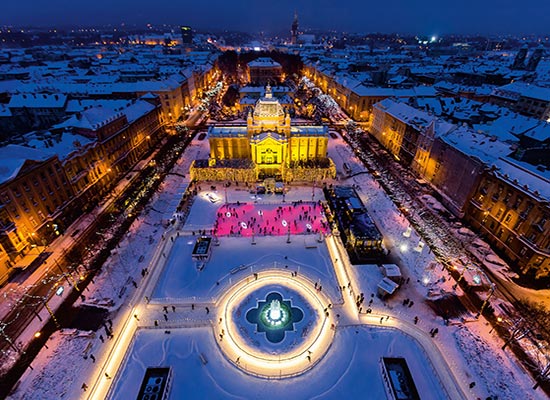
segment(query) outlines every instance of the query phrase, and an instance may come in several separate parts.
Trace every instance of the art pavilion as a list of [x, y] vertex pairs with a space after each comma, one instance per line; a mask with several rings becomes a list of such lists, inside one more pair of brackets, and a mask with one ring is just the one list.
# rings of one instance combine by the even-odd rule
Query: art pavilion
[[334, 164], [327, 156], [328, 130], [327, 126], [292, 125], [290, 115], [283, 108], [267, 86], [265, 97], [260, 98], [248, 115], [246, 125], [234, 126], [212, 125], [209, 129], [208, 134], [210, 153], [208, 160], [196, 160], [191, 167], [191, 177], [197, 180], [218, 181], [230, 180], [244, 182], [255, 182], [260, 179], [273, 178], [287, 182], [294, 181], [312, 182], [334, 177], [337, 173]]

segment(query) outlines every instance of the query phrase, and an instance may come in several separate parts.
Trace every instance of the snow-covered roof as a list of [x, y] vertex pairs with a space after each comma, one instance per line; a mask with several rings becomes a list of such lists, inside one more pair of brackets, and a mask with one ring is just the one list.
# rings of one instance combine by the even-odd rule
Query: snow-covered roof
[[67, 96], [62, 94], [16, 94], [11, 97], [8, 107], [13, 108], [63, 108], [65, 105], [67, 100]]
[[546, 88], [523, 82], [518, 81], [496, 88], [493, 92], [494, 95], [501, 97], [506, 96], [507, 92], [512, 97], [521, 96], [550, 102], [550, 88]]
[[491, 166], [499, 157], [504, 157], [510, 154], [512, 150], [510, 145], [490, 137], [485, 134], [477, 132], [467, 127], [461, 126], [453, 130], [451, 130], [440, 136], [441, 139], [459, 151], [469, 156], [474, 157]]
[[261, 57], [248, 63], [248, 67], [258, 67], [262, 68], [272, 67], [270, 68], [277, 67], [281, 67], [281, 64], [268, 57]]
[[50, 158], [54, 155], [53, 153], [18, 145], [11, 144], [0, 148], [0, 183], [6, 182], [16, 177], [22, 167], [27, 160], [39, 161], [44, 161]]
[[154, 105], [146, 101], [141, 101], [137, 101], [132, 103], [122, 111], [126, 116], [129, 123], [131, 123], [134, 121], [147, 114], [156, 108]]
[[425, 112], [398, 101], [388, 98], [376, 103], [374, 107], [382, 110], [386, 113], [403, 122], [420, 130], [428, 127], [432, 123], [436, 121], [436, 117]]
[[40, 150], [46, 149], [46, 151], [55, 153], [62, 162], [72, 153], [79, 150], [89, 144], [94, 142], [93, 140], [84, 136], [70, 132], [64, 132], [56, 135], [52, 134], [40, 136], [35, 133], [24, 135], [27, 142], [27, 146]]
[[208, 134], [210, 137], [215, 136], [225, 137], [230, 137], [247, 136], [247, 126], [209, 126]]
[[546, 201], [550, 201], [550, 170], [539, 171], [536, 166], [535, 166], [506, 157], [502, 157], [494, 161], [493, 165], [497, 168], [497, 174], [509, 183], [523, 190], [533, 193]]
[[102, 107], [113, 110], [126, 107], [130, 101], [123, 99], [73, 99], [68, 101], [67, 106], [65, 111], [68, 113], [72, 113], [81, 112], [89, 108], [96, 107]]
[[108, 108], [105, 108], [100, 106], [87, 109], [80, 113], [74, 115], [65, 121], [54, 126], [54, 128], [77, 128], [95, 131], [104, 125], [122, 116], [122, 112], [116, 112]]
[[11, 110], [4, 104], [0, 104], [0, 117], [11, 117], [12, 115]]
[[407, 89], [381, 88], [383, 87], [369, 87], [362, 85], [358, 85], [350, 89], [359, 96], [378, 97], [436, 97], [436, 89], [431, 86], [418, 86], [413, 88]]

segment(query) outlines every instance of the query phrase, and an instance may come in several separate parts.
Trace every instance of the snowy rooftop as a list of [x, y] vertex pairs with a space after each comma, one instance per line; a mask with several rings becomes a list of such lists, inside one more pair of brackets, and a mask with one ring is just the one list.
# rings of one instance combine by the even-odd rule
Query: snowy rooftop
[[263, 68], [272, 67], [281, 67], [281, 64], [268, 57], [261, 57], [248, 63], [249, 68], [250, 67], [265, 67]]
[[426, 127], [435, 120], [435, 117], [423, 111], [421, 111], [404, 103], [398, 102], [391, 99], [385, 99], [373, 106], [382, 110], [386, 113], [408, 124], [422, 127]]
[[523, 82], [517, 81], [512, 83], [502, 86], [494, 90], [494, 94], [498, 96], [504, 95], [507, 93], [516, 94], [525, 97], [546, 101], [550, 101], [550, 88], [546, 88], [530, 84]]
[[497, 159], [509, 155], [512, 151], [511, 146], [500, 141], [492, 139], [488, 136], [484, 134], [476, 132], [469, 128], [461, 126], [442, 135], [441, 139], [448, 143], [463, 153], [472, 157], [474, 157], [490, 165]]
[[31, 108], [63, 108], [67, 100], [67, 96], [60, 94], [17, 94], [12, 96], [8, 105], [11, 108], [20, 108], [24, 107]]
[[90, 130], [94, 131], [98, 129], [102, 126], [122, 116], [122, 112], [116, 112], [110, 109], [99, 106], [99, 107], [90, 108], [85, 110], [80, 113], [74, 115], [62, 123], [55, 125], [55, 128], [76, 128]]
[[11, 144], [0, 148], [0, 183], [3, 183], [15, 178], [27, 160], [40, 161], [44, 161], [52, 157], [53, 153], [18, 145]]
[[96, 130], [108, 123], [125, 115], [130, 123], [145, 115], [155, 109], [155, 106], [148, 102], [143, 100], [124, 102], [124, 107], [112, 108], [119, 102], [113, 103], [108, 102], [106, 108], [101, 101], [97, 106], [85, 109], [81, 112], [75, 114], [65, 121], [55, 126], [55, 128], [79, 128], [89, 130]]
[[47, 149], [48, 152], [52, 152], [58, 155], [59, 159], [63, 161], [72, 153], [93, 142], [94, 141], [82, 135], [66, 132], [57, 135], [39, 136], [35, 133], [24, 135], [28, 146], [40, 150]]
[[524, 135], [539, 141], [549, 140], [550, 134], [550, 129], [549, 124], [540, 120], [515, 113], [506, 110], [499, 118], [485, 125], [476, 125], [476, 129], [483, 131], [489, 135], [494, 135], [500, 139], [498, 140], [514, 142], [520, 137]]
[[550, 170], [540, 171], [534, 166], [514, 160], [508, 157], [502, 157], [492, 163], [497, 167], [497, 173], [508, 182], [517, 187], [534, 194], [540, 197], [546, 201], [550, 201]]
[[73, 99], [68, 101], [66, 109], [66, 113], [72, 113], [81, 112], [89, 108], [96, 107], [103, 107], [106, 109], [110, 109], [114, 110], [126, 107], [130, 101], [122, 99]]

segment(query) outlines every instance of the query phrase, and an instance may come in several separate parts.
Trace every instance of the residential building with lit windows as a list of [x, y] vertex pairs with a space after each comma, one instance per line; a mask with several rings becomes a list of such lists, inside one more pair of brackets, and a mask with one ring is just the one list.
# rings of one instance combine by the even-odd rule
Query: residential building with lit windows
[[161, 123], [161, 108], [157, 101], [131, 100], [126, 107], [116, 110], [100, 107], [89, 108], [72, 116], [65, 122], [54, 127], [48, 132], [25, 135], [28, 146], [10, 145], [0, 148], [0, 158], [2, 162], [0, 169], [0, 241], [3, 251], [0, 255], [0, 283], [8, 278], [14, 268], [21, 266], [23, 261], [27, 262], [33, 246], [43, 246], [58, 235], [84, 211], [93, 208], [108, 194], [115, 183], [135, 166], [143, 157], [164, 135]]
[[121, 175], [129, 171], [162, 136], [164, 132], [161, 128], [161, 109], [158, 98], [147, 98], [134, 101], [130, 101], [125, 107], [114, 110], [102, 107], [93, 107], [76, 114], [61, 124], [56, 125], [52, 130], [59, 135], [74, 134], [76, 138], [72, 146], [62, 146], [62, 138], [53, 143], [54, 150], [63, 155], [63, 163], [71, 184], [79, 195], [80, 206], [86, 208], [92, 207], [100, 201]]
[[4, 282], [9, 276], [11, 270], [31, 249], [32, 245], [38, 246], [47, 242], [53, 237], [59, 234], [61, 228], [66, 222], [65, 214], [69, 205], [74, 197], [74, 192], [58, 157], [55, 153], [16, 145], [8, 145], [0, 148], [0, 158], [2, 162], [0, 169], [0, 242], [5, 254], [3, 258], [0, 253], [0, 259], [5, 258], [0, 265], [0, 282]]
[[453, 125], [438, 120], [433, 115], [416, 109], [404, 103], [398, 102], [392, 99], [386, 99], [376, 104], [373, 109], [373, 119], [371, 132], [376, 138], [394, 157], [405, 165], [410, 166], [420, 170], [425, 163], [436, 135], [442, 134], [453, 128]]
[[535, 278], [546, 277], [550, 276], [550, 174], [548, 170], [541, 171], [530, 165], [509, 159], [499, 159], [490, 170], [484, 174], [476, 191], [473, 196], [466, 214], [466, 220], [497, 249], [501, 251], [507, 258], [519, 266], [522, 274]]

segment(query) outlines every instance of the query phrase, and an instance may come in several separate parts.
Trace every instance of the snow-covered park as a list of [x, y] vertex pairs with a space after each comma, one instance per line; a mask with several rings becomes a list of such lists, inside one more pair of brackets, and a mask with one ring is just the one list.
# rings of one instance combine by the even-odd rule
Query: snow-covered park
[[[108, 307], [113, 321], [113, 339], [108, 339], [103, 327], [94, 333], [68, 329], [54, 334], [10, 398], [17, 399], [136, 398], [147, 367], [170, 367], [173, 373], [168, 399], [238, 399], [290, 397], [294, 399], [389, 398], [381, 364], [382, 357], [401, 357], [405, 359], [420, 397], [428, 399], [463, 398], [545, 399], [543, 392], [532, 390], [533, 381], [509, 352], [500, 350], [502, 343], [482, 318], [476, 320], [470, 312], [445, 324], [426, 303], [435, 294], [462, 295], [426, 246], [415, 252], [421, 237], [412, 229], [408, 238], [402, 235], [410, 225], [372, 178], [366, 174], [354, 177], [348, 184], [355, 184], [369, 212], [384, 236], [386, 245], [399, 265], [406, 281], [394, 296], [385, 300], [372, 295], [383, 276], [377, 265], [351, 265], [338, 238], [301, 231], [271, 236], [222, 235], [211, 247], [209, 259], [198, 262], [191, 257], [199, 231], [214, 229], [221, 207], [239, 202], [261, 210], [273, 210], [300, 200], [314, 203], [322, 199], [322, 191], [317, 187], [290, 186], [285, 196], [272, 194], [254, 198], [244, 187], [212, 188], [204, 184], [195, 198], [186, 222], [178, 220], [175, 208], [188, 183], [178, 175], [169, 175], [160, 192], [132, 227], [130, 232], [86, 293], [84, 304]], [[291, 297], [292, 291], [284, 291], [285, 286], [308, 294], [298, 301], [305, 312], [314, 313], [306, 322], [326, 324], [304, 338], [309, 348], [293, 349], [297, 373], [283, 378], [273, 368], [281, 354], [277, 351], [268, 361], [270, 378], [260, 377], [245, 365], [251, 355], [231, 348], [231, 333], [228, 328], [236, 307], [227, 307], [233, 294], [258, 296], [241, 302], [241, 314], [275, 288], [282, 285], [281, 295]], [[359, 168], [350, 150], [338, 139], [332, 142], [329, 151], [340, 171], [344, 160], [354, 168]], [[207, 151], [207, 143], [195, 140], [181, 160], [191, 160]], [[254, 335], [263, 335], [242, 319], [236, 326], [254, 344]], [[174, 172], [186, 173], [190, 161], [181, 161]], [[360, 313], [356, 301], [360, 293], [364, 294]], [[175, 224], [165, 224], [166, 220], [175, 217]], [[264, 278], [266, 293], [261, 292]]]

